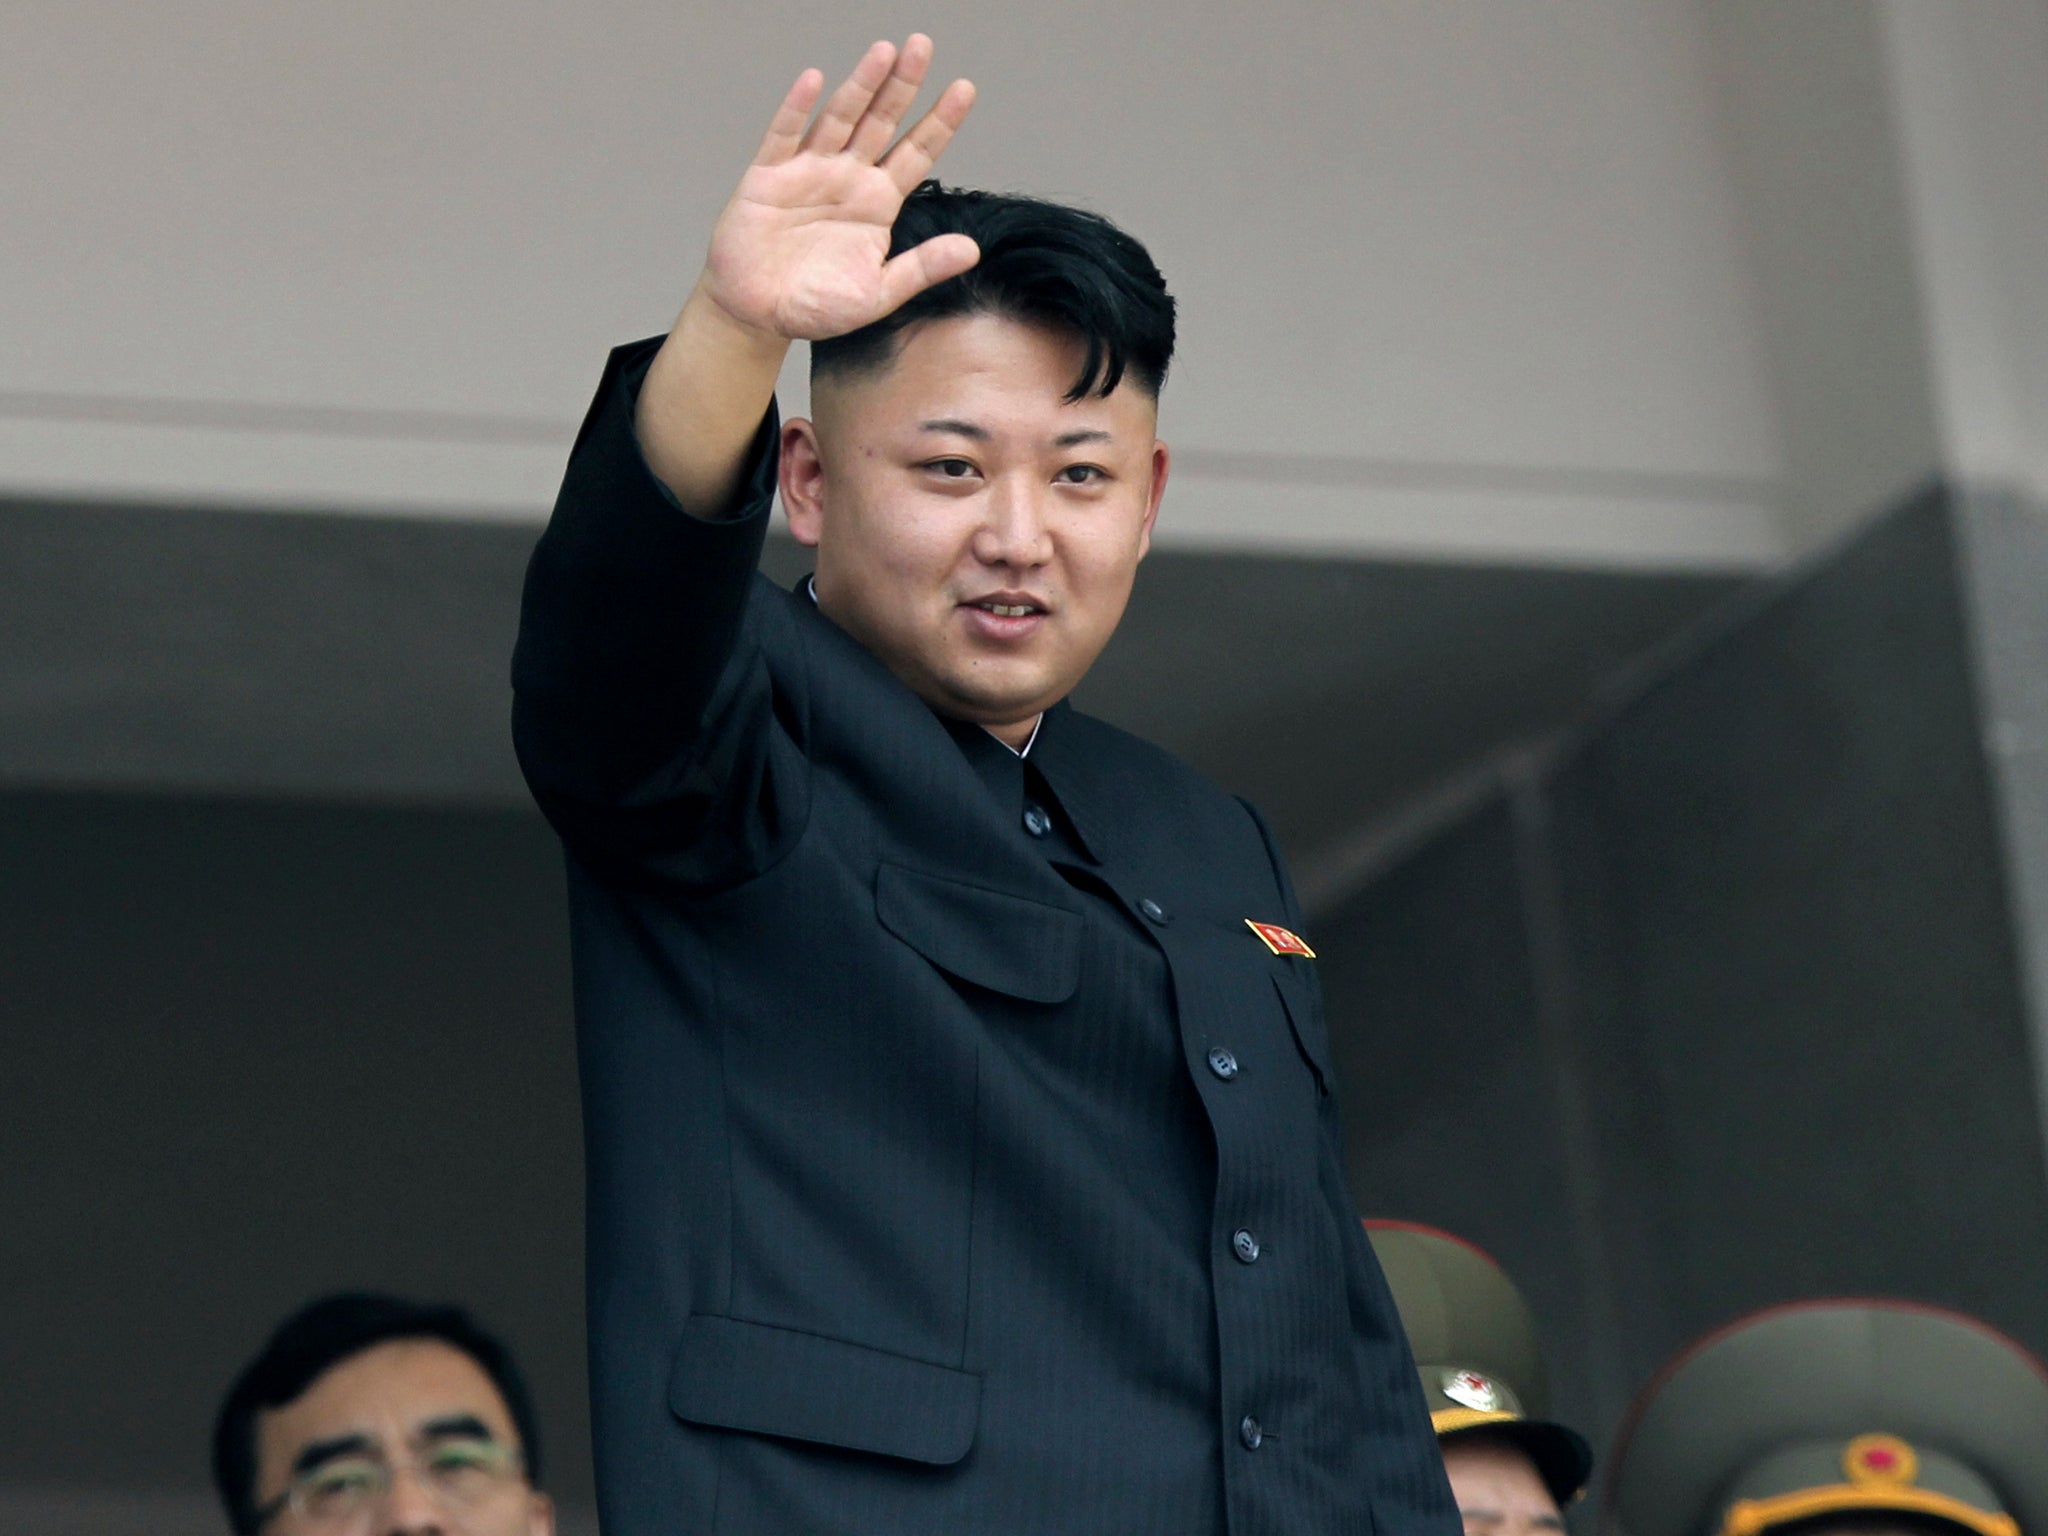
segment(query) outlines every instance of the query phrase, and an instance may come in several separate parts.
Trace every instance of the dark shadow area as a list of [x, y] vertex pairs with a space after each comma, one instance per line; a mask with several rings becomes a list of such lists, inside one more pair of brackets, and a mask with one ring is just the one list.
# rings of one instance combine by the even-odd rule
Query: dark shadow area
[[1318, 932], [1348, 1102], [1354, 1183], [1367, 1210], [1449, 1225], [1493, 1250], [1525, 1286], [1548, 1332], [1563, 1413], [1601, 1440], [1650, 1371], [1696, 1333], [1765, 1304], [1816, 1294], [1892, 1294], [1946, 1304], [1980, 1316], [2038, 1350], [2048, 1345], [2048, 1175], [2010, 869], [2039, 854], [2006, 835], [2011, 818], [1987, 758], [1977, 656], [1985, 647], [1955, 555], [1963, 501], [1925, 496], [1722, 623], [1626, 702], [1586, 724], [1562, 755], [1526, 770], [1359, 893]]
[[0, 1159], [0, 1309], [0, 1481], [27, 1485], [204, 1486], [209, 1419], [228, 1378], [282, 1314], [316, 1291], [363, 1285], [464, 1301], [514, 1344], [538, 1395], [552, 1483], [575, 1504], [590, 1503], [581, 1321], [581, 1164], [561, 870], [552, 838], [537, 816], [19, 792], [0, 795], [0, 1117], [8, 1153]]
[[[525, 559], [538, 529], [487, 523], [0, 502], [0, 783], [521, 807], [527, 803], [508, 744], [509, 662]], [[1570, 717], [1603, 677], [1743, 585], [1743, 578], [1319, 559], [1161, 549], [1144, 565], [1122, 630], [1076, 697], [1082, 706], [1167, 746], [1262, 806], [1295, 856], [1379, 817], [1473, 757]], [[763, 569], [787, 586], [809, 568], [809, 553], [779, 535], [770, 541]]]

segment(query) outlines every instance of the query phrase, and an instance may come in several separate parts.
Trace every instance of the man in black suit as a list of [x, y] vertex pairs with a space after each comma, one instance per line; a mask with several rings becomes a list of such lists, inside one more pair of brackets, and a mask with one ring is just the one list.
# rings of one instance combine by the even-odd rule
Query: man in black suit
[[[704, 273], [668, 337], [615, 352], [531, 568], [514, 675], [521, 762], [568, 851], [588, 1157], [590, 1316], [599, 1492], [608, 1536], [686, 1533], [1449, 1534], [1456, 1518], [1398, 1321], [1345, 1189], [1313, 958], [1264, 823], [1169, 756], [1064, 704], [1120, 619], [1168, 477], [1155, 409], [1173, 345], [1173, 303], [1144, 248], [1102, 219], [1046, 203], [944, 190], [925, 176], [972, 103], [960, 81], [897, 140], [930, 58], [929, 39], [875, 45], [816, 115], [822, 77], [798, 78], [714, 232]], [[753, 573], [777, 483], [796, 539], [816, 551], [815, 578], [786, 594]], [[812, 342], [813, 418], [777, 425], [772, 391], [789, 343]]]

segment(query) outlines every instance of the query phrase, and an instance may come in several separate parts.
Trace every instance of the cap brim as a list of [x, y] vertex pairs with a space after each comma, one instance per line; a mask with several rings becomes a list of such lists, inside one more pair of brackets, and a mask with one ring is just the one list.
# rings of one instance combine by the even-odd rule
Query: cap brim
[[1925, 1304], [1881, 1298], [1820, 1298], [1763, 1309], [1707, 1335], [1674, 1358], [1639, 1395], [1616, 1435], [1602, 1500], [1601, 1529], [1608, 1536], [1687, 1536], [1719, 1512], [1719, 1490], [1756, 1459], [1782, 1446], [1883, 1430], [1910, 1442], [1944, 1447], [1992, 1485], [2023, 1531], [2048, 1534], [2048, 1372], [2023, 1347], [1974, 1318]]
[[1550, 1494], [1562, 1510], [1582, 1494], [1590, 1478], [1594, 1458], [1591, 1444], [1575, 1430], [1554, 1422], [1474, 1412], [1460, 1422], [1449, 1414], [1439, 1415], [1439, 1441], [1446, 1441], [1483, 1434], [1508, 1441], [1529, 1456]]

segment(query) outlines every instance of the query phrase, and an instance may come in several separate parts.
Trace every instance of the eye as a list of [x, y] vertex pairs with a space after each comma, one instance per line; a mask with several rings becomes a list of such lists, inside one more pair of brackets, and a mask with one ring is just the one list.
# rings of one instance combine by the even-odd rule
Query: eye
[[1060, 483], [1080, 485], [1102, 483], [1108, 479], [1107, 471], [1099, 466], [1090, 464], [1075, 464], [1066, 466], [1059, 471], [1055, 478]]
[[492, 1466], [499, 1460], [495, 1446], [478, 1442], [440, 1444], [431, 1451], [426, 1463], [429, 1469], [437, 1474], [454, 1473]]
[[478, 1494], [511, 1472], [511, 1451], [493, 1442], [452, 1442], [435, 1446], [428, 1454], [422, 1467], [423, 1473], [437, 1488], [469, 1497]]
[[381, 1480], [381, 1470], [376, 1464], [365, 1461], [330, 1462], [307, 1477], [307, 1487], [316, 1492], [332, 1492], [373, 1487]]
[[960, 458], [947, 457], [928, 461], [922, 467], [944, 479], [962, 479], [970, 477], [977, 472], [973, 462]]
[[378, 1463], [366, 1460], [342, 1460], [327, 1463], [303, 1477], [297, 1491], [307, 1510], [315, 1514], [351, 1507], [375, 1495], [385, 1480], [384, 1470]]

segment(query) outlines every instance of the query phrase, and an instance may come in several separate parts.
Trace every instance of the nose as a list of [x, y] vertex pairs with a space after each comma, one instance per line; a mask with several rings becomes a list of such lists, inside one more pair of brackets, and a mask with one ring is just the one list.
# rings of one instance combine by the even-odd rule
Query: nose
[[385, 1496], [381, 1522], [375, 1527], [381, 1536], [446, 1536], [444, 1513], [412, 1467], [394, 1469], [393, 1479]]
[[972, 543], [975, 556], [985, 565], [1026, 569], [1046, 564], [1052, 553], [1044, 500], [1050, 489], [1022, 476], [996, 479], [983, 499], [984, 517]]

